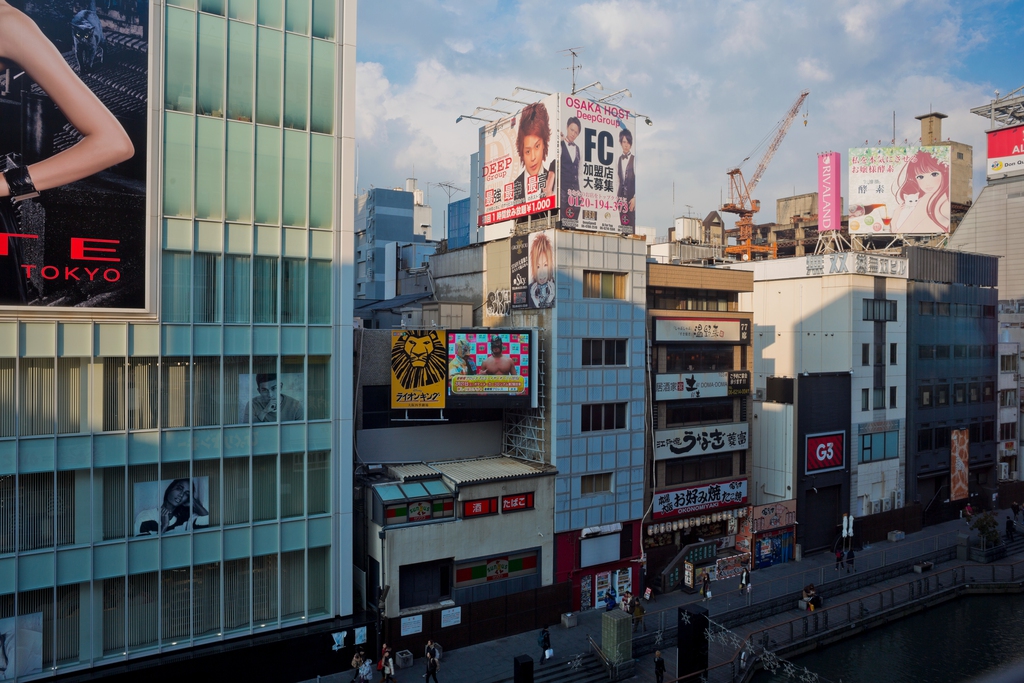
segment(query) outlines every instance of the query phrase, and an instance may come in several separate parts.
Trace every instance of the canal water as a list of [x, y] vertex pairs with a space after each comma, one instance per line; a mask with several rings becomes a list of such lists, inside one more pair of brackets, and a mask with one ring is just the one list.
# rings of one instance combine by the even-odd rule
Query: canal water
[[[791, 660], [795, 664], [836, 683], [961, 683], [1024, 658], [1024, 595], [1001, 595], [997, 596], [966, 596]], [[780, 671], [774, 675], [761, 671], [753, 678], [753, 683], [774, 683], [791, 680]]]

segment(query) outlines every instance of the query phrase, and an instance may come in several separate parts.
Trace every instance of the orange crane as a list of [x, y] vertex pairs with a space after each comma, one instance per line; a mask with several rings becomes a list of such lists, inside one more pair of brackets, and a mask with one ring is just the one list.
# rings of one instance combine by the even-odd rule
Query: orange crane
[[739, 233], [738, 245], [725, 248], [726, 254], [738, 254], [745, 260], [751, 260], [754, 254], [765, 254], [772, 258], [776, 258], [776, 245], [762, 246], [753, 244], [753, 214], [760, 210], [760, 200], [751, 199], [751, 195], [764, 173], [767, 167], [786, 135], [801, 106], [809, 94], [809, 90], [803, 90], [785, 116], [776, 126], [774, 135], [749, 182], [745, 180], [740, 166], [727, 171], [730, 179], [730, 201], [722, 207], [722, 211], [738, 215], [734, 227], [726, 232]]

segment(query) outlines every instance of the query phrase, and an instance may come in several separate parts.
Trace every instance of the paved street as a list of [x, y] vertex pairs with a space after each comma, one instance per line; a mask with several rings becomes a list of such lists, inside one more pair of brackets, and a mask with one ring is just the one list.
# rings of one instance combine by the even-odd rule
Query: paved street
[[[511, 678], [513, 674], [513, 658], [521, 653], [538, 657], [537, 631], [532, 631], [444, 653], [439, 680], [445, 683], [487, 683]], [[820, 590], [827, 590], [851, 575], [844, 571], [836, 571], [832, 553], [820, 552], [803, 558], [802, 562], [791, 562], [752, 572], [753, 601], [758, 602], [798, 591], [812, 581]], [[900, 542], [880, 542], [866, 546], [856, 557], [857, 572], [876, 568], [955, 544], [957, 534], [967, 530], [962, 520], [954, 520], [908, 535]], [[559, 625], [550, 626], [552, 647], [555, 652], [555, 661], [537, 668], [538, 673], [551, 666], [567, 666], [566, 661], [578, 653], [587, 654], [590, 650], [587, 641], [588, 633], [599, 642], [602, 610], [589, 610], [579, 614], [577, 628], [566, 629]], [[650, 631], [674, 626], [677, 606], [701, 600], [699, 596], [676, 591], [666, 595], [658, 596], [647, 605], [646, 627]], [[746, 603], [746, 597], [738, 592], [738, 580], [730, 580], [722, 585], [713, 585], [713, 598], [708, 605], [712, 617], [737, 608]], [[638, 659], [636, 680], [654, 682], [653, 655], [645, 655]], [[417, 657], [412, 669], [399, 671], [401, 683], [421, 679], [423, 659]], [[675, 648], [668, 648], [662, 651], [668, 666], [666, 681], [674, 678]], [[350, 671], [322, 678], [322, 683], [349, 682], [354, 674]], [[851, 587], [850, 594], [875, 589]], [[998, 517], [1003, 520], [1010, 512], [1002, 511]], [[443, 646], [443, 633], [436, 637]], [[833, 596], [830, 600], [834, 602], [844, 598]]]

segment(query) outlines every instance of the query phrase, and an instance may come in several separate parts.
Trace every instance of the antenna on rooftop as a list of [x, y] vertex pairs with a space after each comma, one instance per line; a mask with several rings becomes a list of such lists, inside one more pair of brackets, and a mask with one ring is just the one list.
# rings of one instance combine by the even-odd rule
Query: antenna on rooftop
[[578, 57], [583, 48], [581, 47], [573, 47], [558, 51], [561, 53], [569, 53], [571, 57], [571, 67], [564, 67], [571, 71], [571, 80], [572, 88], [570, 92], [576, 93], [576, 75], [578, 70], [582, 68], [581, 64], [577, 64]]

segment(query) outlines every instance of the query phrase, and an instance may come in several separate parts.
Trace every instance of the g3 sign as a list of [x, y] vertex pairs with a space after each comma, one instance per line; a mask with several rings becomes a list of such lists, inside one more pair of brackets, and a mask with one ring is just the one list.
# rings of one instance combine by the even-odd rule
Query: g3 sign
[[835, 432], [806, 435], [806, 451], [805, 470], [807, 474], [814, 474], [826, 471], [841, 469], [845, 466], [845, 432]]

